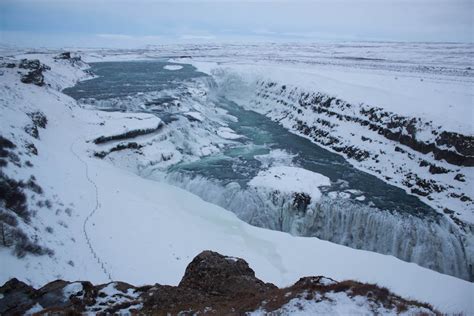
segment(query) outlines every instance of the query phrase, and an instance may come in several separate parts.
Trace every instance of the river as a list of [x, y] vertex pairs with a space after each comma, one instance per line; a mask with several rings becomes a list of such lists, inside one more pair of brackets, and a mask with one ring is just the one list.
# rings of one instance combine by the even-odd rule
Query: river
[[[406, 192], [354, 167], [342, 157], [290, 132], [275, 122], [264, 116], [228, 100], [222, 95], [216, 96], [208, 92], [214, 88], [211, 77], [197, 71], [192, 65], [181, 65], [180, 69], [168, 70], [163, 67], [171, 64], [161, 60], [128, 62], [107, 62], [90, 64], [97, 78], [81, 82], [63, 92], [86, 104], [92, 104], [98, 109], [110, 111], [135, 111], [152, 113], [160, 117], [170, 129], [183, 115], [178, 104], [189, 99], [189, 86], [196, 82], [204, 82], [210, 102], [237, 119], [224, 121], [226, 125], [242, 137], [219, 147], [219, 151], [207, 155], [179, 161], [160, 171], [152, 169], [142, 175], [182, 187], [209, 201], [232, 211], [244, 220], [254, 225], [280, 230], [303, 236], [313, 236], [353, 247], [392, 255], [441, 272], [464, 278], [470, 278], [462, 238], [452, 233], [453, 227], [443, 217], [430, 207]], [[327, 176], [332, 185], [320, 188], [324, 196], [312, 212], [292, 209], [293, 202], [289, 196], [281, 196], [276, 199], [248, 187], [248, 183], [261, 170], [272, 165], [288, 165], [300, 167]], [[195, 122], [184, 127], [191, 132]], [[204, 108], [209, 105], [203, 102], [195, 108]]]

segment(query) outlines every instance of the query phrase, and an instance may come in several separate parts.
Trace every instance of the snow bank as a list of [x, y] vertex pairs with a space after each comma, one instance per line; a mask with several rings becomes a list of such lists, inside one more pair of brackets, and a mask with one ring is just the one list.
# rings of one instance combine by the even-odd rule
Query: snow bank
[[302, 168], [278, 166], [279, 167], [272, 167], [267, 170], [261, 171], [249, 183], [250, 186], [267, 188], [272, 190], [276, 190], [287, 193], [307, 193], [312, 199], [312, 201], [316, 201], [320, 199], [321, 193], [318, 189], [318, 187], [330, 185], [330, 180], [325, 176]]

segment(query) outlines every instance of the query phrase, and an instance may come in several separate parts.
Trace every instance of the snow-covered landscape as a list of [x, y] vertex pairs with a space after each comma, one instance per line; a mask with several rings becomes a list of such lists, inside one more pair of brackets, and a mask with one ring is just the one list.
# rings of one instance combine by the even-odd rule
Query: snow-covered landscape
[[[185, 65], [192, 64], [210, 75], [183, 80], [183, 84], [156, 91], [135, 92], [115, 97], [111, 91], [100, 90], [101, 97], [79, 97], [77, 101], [61, 92], [79, 81], [96, 88], [93, 70], [85, 61], [97, 61], [97, 52], [79, 52], [67, 57], [55, 51], [50, 53], [4, 54], [2, 61], [2, 182], [11, 190], [21, 191], [25, 197], [9, 205], [9, 194], [5, 197], [2, 226], [8, 246], [1, 249], [2, 264], [1, 281], [5, 282], [14, 277], [37, 287], [56, 279], [87, 280], [96, 283], [117, 280], [139, 285], [155, 282], [173, 285], [178, 283], [191, 259], [203, 250], [209, 249], [227, 255], [244, 258], [255, 271], [257, 277], [281, 287], [289, 286], [303, 276], [320, 275], [341, 281], [349, 279], [381, 285], [401, 296], [429, 303], [442, 312], [471, 312], [472, 308], [472, 204], [438, 194], [422, 200], [431, 207], [384, 211], [369, 201], [371, 192], [354, 188], [350, 181], [337, 182], [330, 172], [327, 176], [306, 169], [295, 159], [300, 153], [268, 148], [231, 128], [240, 120], [218, 101], [224, 96], [278, 121], [285, 129], [306, 137], [329, 150], [334, 148], [302, 133], [292, 123], [300, 114], [295, 103], [293, 113], [275, 97], [271, 101], [261, 96], [267, 90], [282, 91], [258, 78], [260, 66], [254, 69], [229, 62], [225, 66], [186, 59], [179, 61]], [[366, 150], [381, 152], [391, 150], [390, 154], [377, 156], [382, 163], [366, 163], [345, 155], [351, 165], [366, 172], [394, 164], [438, 183], [450, 183], [449, 188], [463, 196], [471, 196], [472, 167], [452, 164], [418, 152], [408, 146], [367, 131], [364, 137], [377, 137]], [[209, 177], [202, 164], [223, 168], [238, 169], [238, 164], [218, 164], [247, 155], [254, 157], [260, 166], [255, 170], [229, 172], [224, 178]], [[420, 172], [411, 160], [396, 156], [392, 150], [398, 146], [407, 154], [453, 170], [442, 175]], [[138, 57], [103, 51], [101, 61], [118, 60], [150, 60], [153, 55], [162, 71], [179, 72], [178, 67], [163, 67], [159, 49]], [[23, 78], [36, 67], [23, 60], [39, 60], [43, 66], [44, 84], [21, 83]], [[335, 128], [325, 130], [348, 144], [363, 146], [363, 141], [351, 142], [351, 132], [339, 135]], [[253, 85], [258, 89], [247, 104], [235, 97]], [[389, 184], [403, 188], [401, 171]], [[464, 174], [464, 182], [449, 180], [456, 172]], [[403, 226], [417, 230], [407, 245], [407, 232]], [[315, 127], [318, 116], [301, 116]], [[254, 209], [250, 206], [259, 198], [266, 207]], [[392, 246], [383, 248], [394, 241], [403, 248], [397, 253]], [[402, 80], [404, 73], [388, 74]], [[265, 99], [265, 105], [258, 109], [259, 99]], [[453, 213], [443, 213], [443, 207], [453, 209]], [[322, 225], [337, 230], [332, 235]], [[471, 78], [463, 78], [460, 84], [467, 84]], [[266, 112], [272, 102], [276, 110]], [[66, 89], [66, 93], [74, 96], [75, 90]], [[349, 240], [348, 234], [362, 234]], [[249, 226], [242, 219], [248, 222], [265, 228]], [[88, 91], [79, 85], [79, 94]], [[135, 260], [147, 252], [145, 260]], [[294, 100], [283, 94], [282, 100]], [[280, 225], [270, 224], [281, 219]], [[349, 120], [339, 124], [351, 125]], [[247, 173], [247, 178], [236, 177]], [[408, 251], [412, 256], [402, 257]]]
[[474, 315], [474, 45], [472, 41], [472, 3], [442, 0], [435, 7], [421, 1], [386, 0], [386, 7], [377, 2], [281, 1], [210, 2], [202, 0], [187, 2], [107, 1], [103, 2], [7, 1], [0, 3], [0, 109], [0, 315], [447, 315]]

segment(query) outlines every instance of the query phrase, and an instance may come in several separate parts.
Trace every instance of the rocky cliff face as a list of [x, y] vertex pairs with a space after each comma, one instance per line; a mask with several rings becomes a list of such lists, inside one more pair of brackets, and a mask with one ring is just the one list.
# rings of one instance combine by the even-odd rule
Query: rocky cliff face
[[0, 314], [5, 315], [34, 314], [43, 315], [52, 313], [73, 315], [85, 313], [108, 314], [186, 315], [197, 314], [238, 315], [258, 315], [274, 312], [279, 315], [290, 314], [296, 310], [304, 314], [311, 314], [315, 312], [334, 312], [341, 308], [348, 308], [353, 311], [364, 311], [370, 313], [398, 313], [434, 315], [439, 313], [429, 305], [404, 299], [383, 288], [373, 285], [350, 281], [337, 282], [331, 279], [320, 276], [302, 278], [291, 287], [280, 289], [270, 283], [266, 283], [255, 277], [255, 273], [243, 259], [224, 256], [212, 251], [204, 251], [192, 260], [178, 286], [169, 286], [157, 284], [137, 287], [123, 282], [115, 282], [99, 285], [94, 285], [87, 281], [73, 282], [58, 280], [47, 284], [40, 289], [36, 289], [16, 279], [10, 280], [0, 288]]
[[472, 198], [457, 188], [464, 187], [465, 177], [469, 170], [462, 167], [474, 167], [474, 137], [444, 130], [431, 122], [415, 117], [404, 117], [377, 107], [364, 104], [351, 104], [341, 99], [317, 92], [305, 91], [296, 87], [289, 87], [272, 82], [257, 82], [257, 89], [251, 107], [264, 112], [269, 116], [286, 126], [318, 143], [344, 155], [376, 174], [384, 175], [387, 180], [406, 188], [412, 193], [431, 201], [440, 200], [440, 195], [459, 200], [457, 204], [464, 204], [464, 208], [472, 207]]
[[343, 155], [359, 168], [382, 178], [389, 183], [403, 188], [408, 192], [418, 197], [449, 218], [464, 231], [472, 233], [473, 229], [471, 219], [474, 202], [471, 193], [474, 139], [473, 135], [464, 135], [447, 130], [421, 118], [402, 116], [375, 106], [364, 104], [352, 104], [340, 99], [323, 93], [310, 91], [274, 82], [257, 81], [254, 96], [250, 99], [249, 107], [271, 118], [290, 130], [319, 144]]

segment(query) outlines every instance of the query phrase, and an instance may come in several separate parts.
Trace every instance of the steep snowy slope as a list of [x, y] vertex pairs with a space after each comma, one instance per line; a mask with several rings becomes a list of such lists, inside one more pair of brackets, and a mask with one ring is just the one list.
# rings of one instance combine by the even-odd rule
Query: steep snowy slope
[[[6, 165], [2, 166], [3, 178], [7, 183], [17, 182], [16, 190], [26, 192], [25, 203], [30, 214], [29, 220], [18, 215], [16, 206], [8, 207], [2, 201], [2, 228], [6, 227], [5, 217], [16, 219], [8, 221], [10, 232], [18, 227], [31, 242], [49, 250], [35, 252], [33, 247], [24, 247], [21, 259], [11, 252], [18, 243], [14, 234], [9, 247], [0, 247], [0, 283], [15, 277], [37, 286], [58, 278], [70, 280], [86, 279], [96, 283], [117, 280], [138, 284], [157, 282], [164, 284], [177, 284], [190, 260], [204, 249], [211, 249], [229, 255], [242, 257], [254, 268], [258, 277], [283, 287], [306, 275], [324, 275], [337, 280], [352, 279], [380, 284], [403, 296], [431, 303], [442, 311], [451, 312], [459, 311], [472, 312], [473, 308], [471, 299], [474, 287], [471, 283], [404, 262], [393, 257], [349, 248], [313, 238], [294, 237], [284, 233], [253, 227], [239, 220], [234, 214], [175, 187], [145, 179], [94, 157], [97, 147], [94, 141], [101, 137], [124, 137], [125, 133], [154, 135], [166, 132], [166, 125], [159, 129], [161, 122], [151, 115], [96, 111], [79, 107], [75, 101], [58, 91], [80, 79], [88, 78], [84, 65], [77, 60], [55, 59], [45, 54], [27, 58], [38, 58], [52, 69], [44, 70], [45, 86], [22, 83], [17, 72], [30, 73], [37, 68], [19, 68], [19, 62], [11, 58], [2, 59], [0, 133], [16, 147], [2, 145]], [[40, 115], [31, 113], [42, 113], [48, 124], [36, 118]]]

